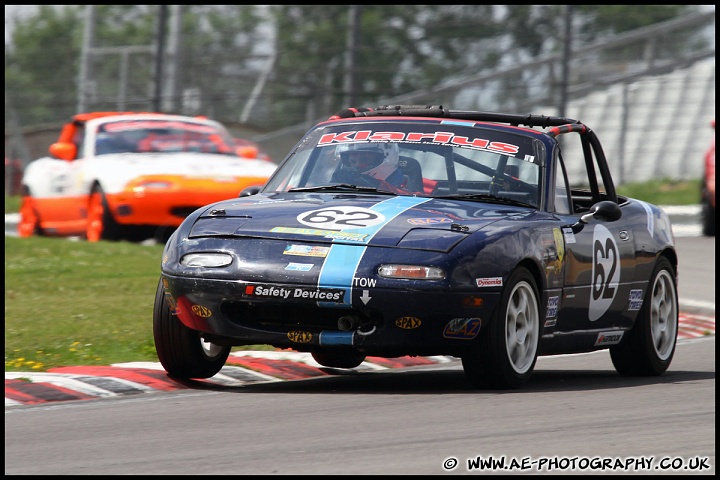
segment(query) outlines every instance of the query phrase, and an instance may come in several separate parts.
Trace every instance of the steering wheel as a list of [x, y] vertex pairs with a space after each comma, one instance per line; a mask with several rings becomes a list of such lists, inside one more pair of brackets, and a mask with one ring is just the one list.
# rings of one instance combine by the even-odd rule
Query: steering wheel
[[358, 170], [351, 167], [342, 167], [332, 176], [332, 181], [336, 182], [361, 186], [377, 188], [377, 183], [373, 178], [358, 171]]

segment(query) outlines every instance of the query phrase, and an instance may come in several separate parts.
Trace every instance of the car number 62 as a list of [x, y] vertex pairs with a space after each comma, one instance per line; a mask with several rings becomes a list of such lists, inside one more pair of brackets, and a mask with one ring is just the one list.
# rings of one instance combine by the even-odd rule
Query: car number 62
[[383, 223], [386, 219], [383, 215], [370, 209], [360, 207], [348, 206], [338, 206], [340, 207], [327, 208], [305, 212], [297, 216], [297, 220], [304, 225], [318, 228], [339, 229], [343, 230], [370, 227]]
[[591, 288], [592, 292], [590, 300], [589, 319], [594, 321], [600, 318], [609, 308], [616, 294], [620, 278], [618, 246], [610, 231], [602, 225], [596, 225], [594, 230], [593, 247], [592, 282]]

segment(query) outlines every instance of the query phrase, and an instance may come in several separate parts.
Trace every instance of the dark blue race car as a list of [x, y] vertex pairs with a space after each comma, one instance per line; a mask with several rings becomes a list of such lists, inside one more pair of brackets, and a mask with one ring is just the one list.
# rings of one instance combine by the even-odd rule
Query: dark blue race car
[[623, 375], [662, 375], [673, 359], [678, 329], [677, 258], [669, 217], [657, 206], [617, 195], [603, 149], [594, 132], [580, 121], [560, 117], [449, 110], [439, 106], [385, 106], [345, 110], [310, 129], [290, 152], [264, 187], [242, 192], [239, 197], [206, 206], [189, 215], [165, 245], [154, 310], [154, 339], [160, 362], [171, 376], [205, 379], [216, 374], [225, 363], [232, 346], [265, 344], [310, 353], [321, 366], [355, 368], [368, 356], [384, 357], [442, 355], [460, 357], [468, 380], [477, 387], [518, 388], [530, 378], [538, 356], [608, 349], [616, 370]]

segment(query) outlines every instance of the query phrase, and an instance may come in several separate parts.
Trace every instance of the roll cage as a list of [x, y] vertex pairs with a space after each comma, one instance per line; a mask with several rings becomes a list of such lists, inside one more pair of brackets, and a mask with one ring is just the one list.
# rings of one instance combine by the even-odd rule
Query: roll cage
[[[578, 120], [564, 117], [532, 114], [516, 114], [478, 111], [456, 110], [447, 109], [442, 106], [404, 105], [386, 105], [373, 108], [348, 108], [330, 117], [329, 121], [357, 117], [386, 117], [393, 116], [442, 118], [496, 123], [519, 127], [549, 129], [543, 133], [554, 140], [554, 144], [557, 148], [553, 155], [557, 155], [557, 162], [553, 161], [553, 167], [547, 169], [547, 185], [554, 190], [553, 169], [563, 176], [566, 187], [571, 196], [570, 203], [576, 205], [575, 211], [586, 209], [582, 199], [589, 201], [587, 207], [604, 199], [618, 204], [618, 198], [602, 146], [594, 131]], [[571, 188], [560, 147], [559, 136], [576, 132], [579, 137], [587, 179], [588, 191]], [[598, 172], [605, 190], [601, 190], [597, 174]]]

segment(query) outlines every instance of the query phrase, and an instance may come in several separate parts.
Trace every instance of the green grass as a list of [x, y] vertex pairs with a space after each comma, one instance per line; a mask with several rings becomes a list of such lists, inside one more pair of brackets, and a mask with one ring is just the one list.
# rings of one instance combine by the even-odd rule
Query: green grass
[[699, 180], [658, 180], [642, 183], [633, 183], [617, 186], [616, 189], [618, 194], [642, 200], [657, 205], [674, 205], [678, 206], [687, 205], [695, 205], [700, 203], [701, 181]]
[[107, 365], [118, 362], [137, 361], [157, 361], [152, 334], [152, 313], [155, 290], [159, 276], [162, 245], [147, 246], [125, 242], [89, 242], [40, 237], [23, 238], [5, 237], [5, 369], [17, 371], [43, 371], [56, 366], [85, 365]]
[[[43, 371], [56, 366], [99, 365], [135, 361], [157, 361], [152, 332], [152, 314], [155, 292], [160, 272], [162, 245], [143, 245], [126, 242], [90, 242], [41, 237], [21, 238], [5, 237], [5, 371]], [[699, 182], [684, 181], [680, 182], [655, 182], [639, 185], [623, 185], [617, 193], [636, 197], [659, 205], [679, 205], [698, 204]], [[6, 197], [6, 213], [18, 211], [19, 197]], [[243, 348], [271, 348], [261, 346]]]

